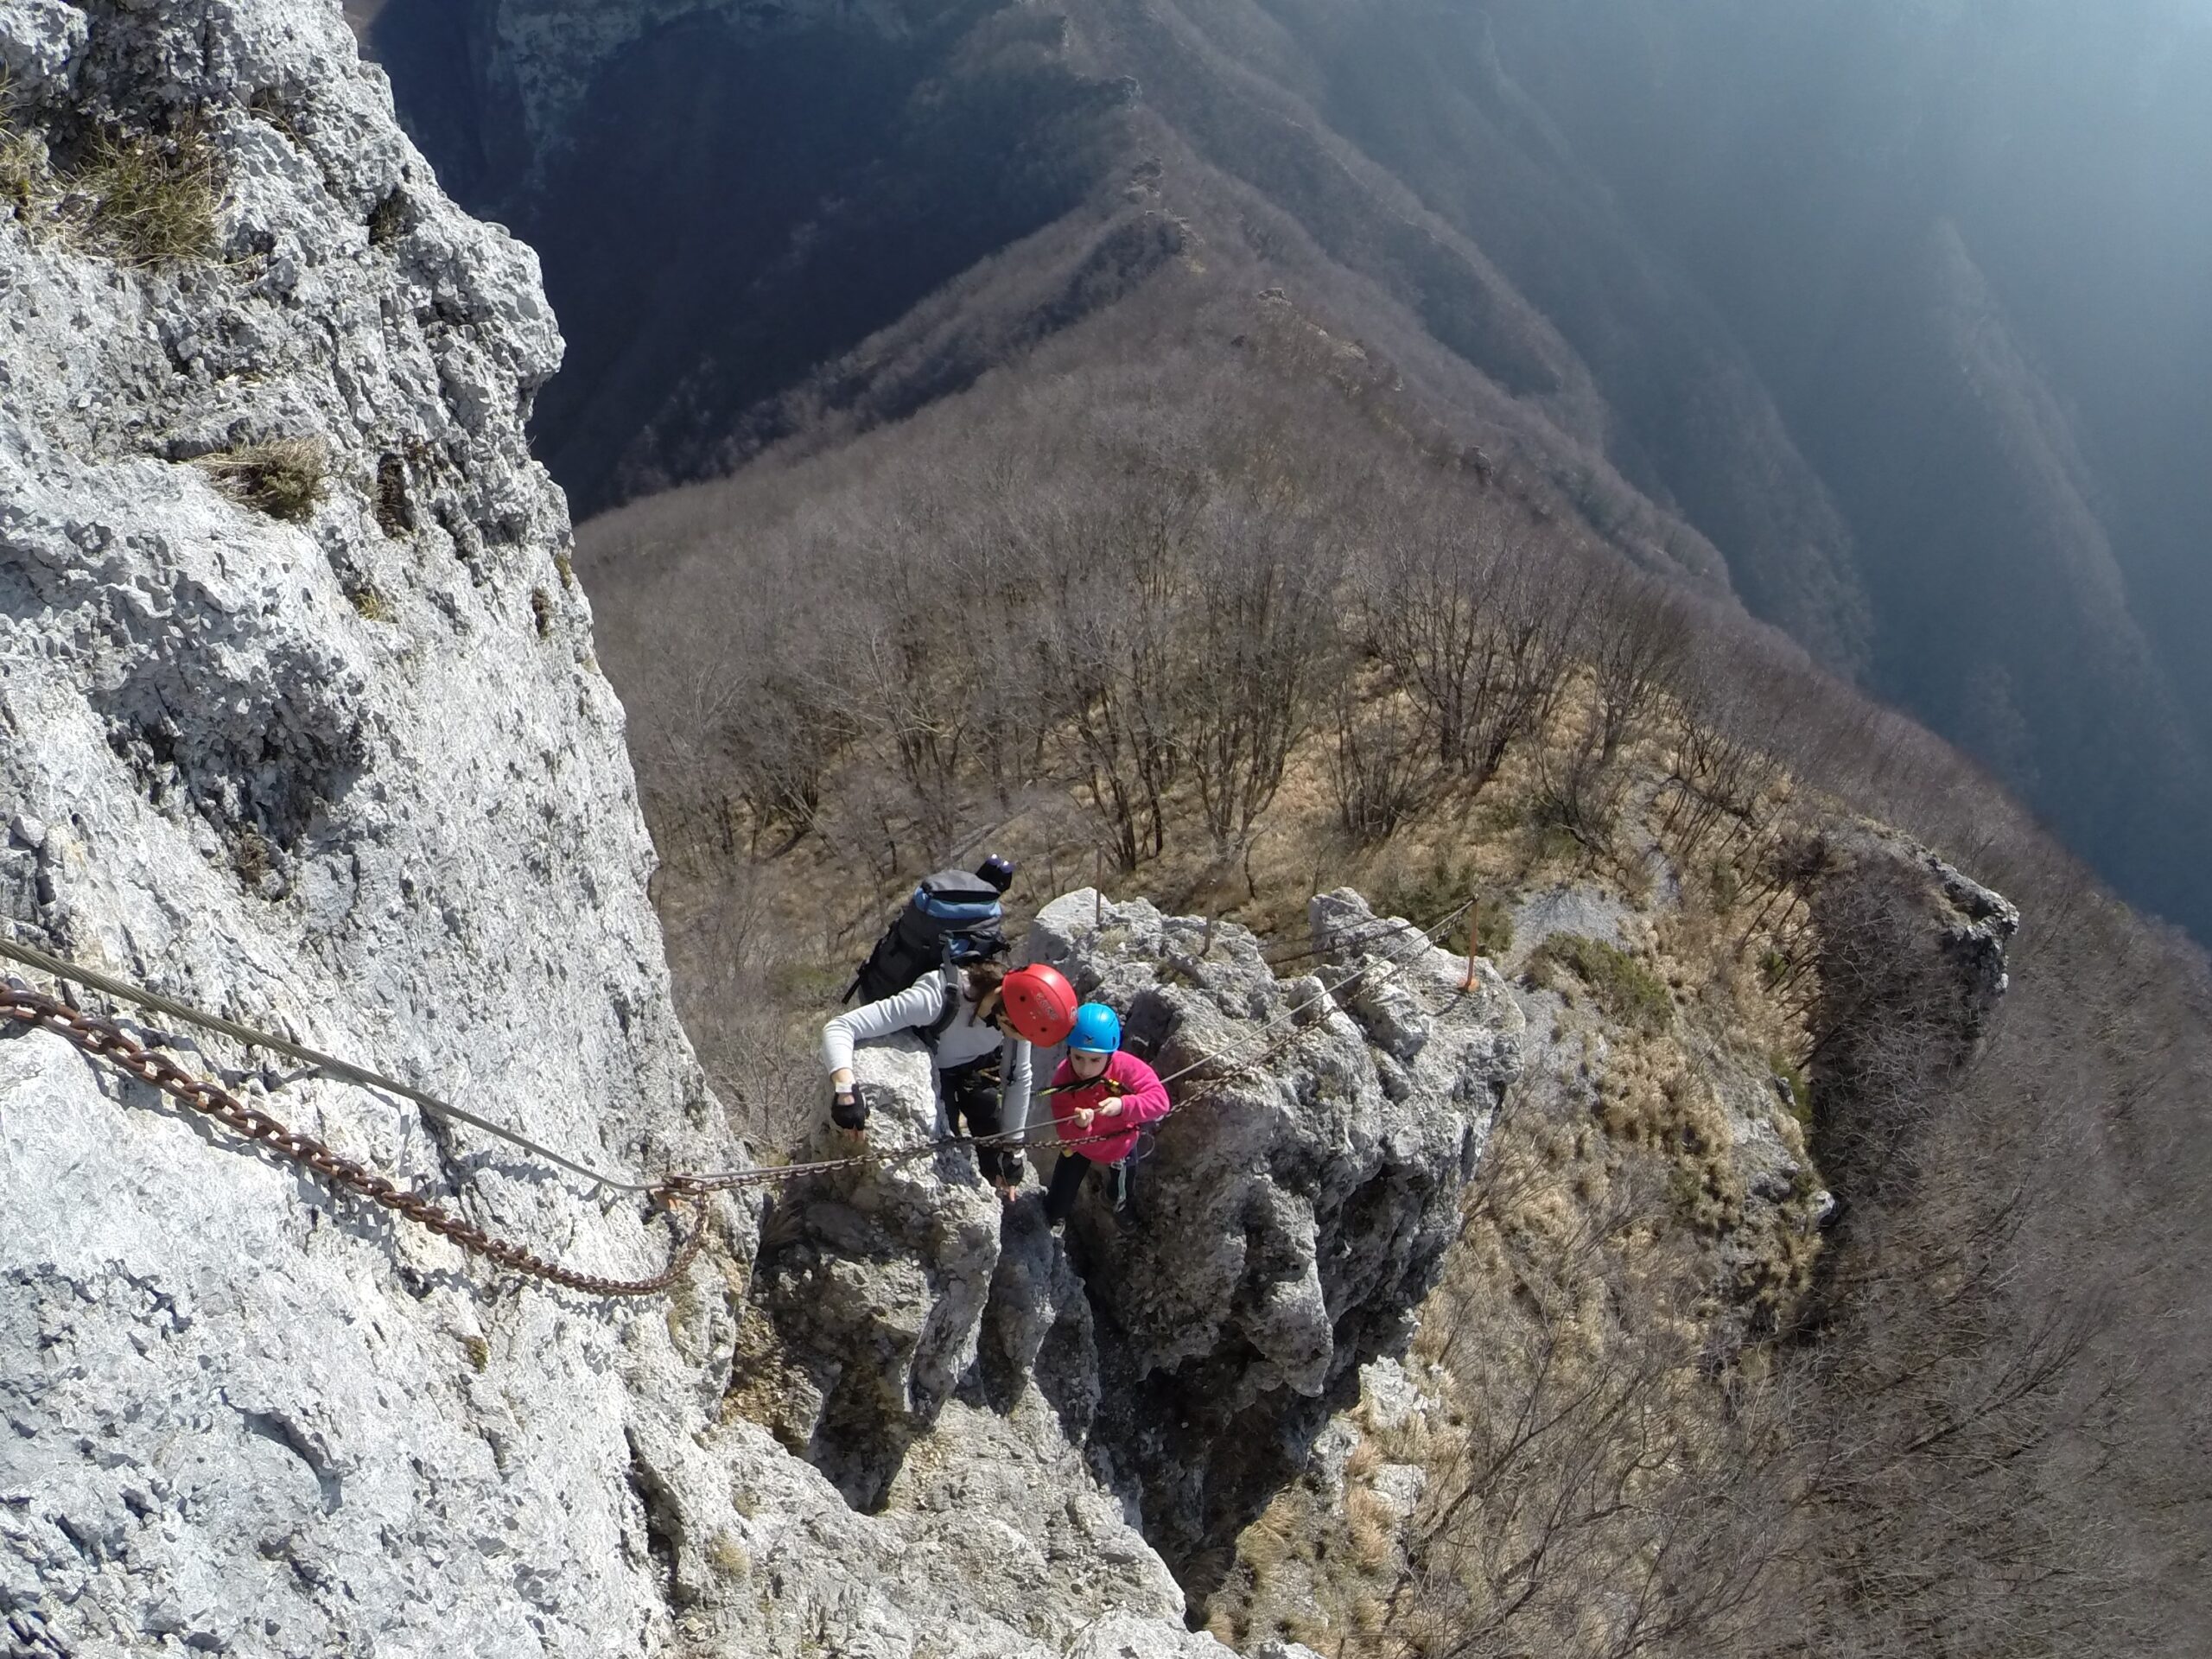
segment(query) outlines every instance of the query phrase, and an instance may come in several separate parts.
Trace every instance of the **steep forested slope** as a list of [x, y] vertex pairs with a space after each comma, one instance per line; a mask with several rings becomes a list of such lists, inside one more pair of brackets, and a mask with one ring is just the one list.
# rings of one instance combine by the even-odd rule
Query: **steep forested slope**
[[1872, 608], [1870, 680], [1974, 752], [2134, 893], [2203, 931], [2212, 915], [2184, 843], [2204, 810], [2212, 686], [2195, 638], [2212, 600], [2202, 539], [2212, 316], [2202, 276], [2212, 251], [2212, 120], [2200, 92], [2212, 67], [2212, 16], [2168, 0], [2132, 0], [2094, 15], [2051, 4], [1770, 9], [1713, 0], [1688, 6], [1500, 6], [1489, 48], [1606, 185], [1644, 246], [1681, 271], [1728, 327], [1851, 531], [1853, 563]]
[[[1097, 316], [918, 416], [832, 449], [636, 501], [584, 528], [577, 570], [598, 600], [601, 650], [629, 710], [678, 975], [711, 1071], [764, 1123], [818, 1118], [818, 1078], [784, 1058], [872, 930], [900, 880], [956, 848], [1001, 848], [1053, 890], [1073, 871], [1278, 934], [1287, 973], [1304, 959], [1287, 925], [1316, 887], [1348, 880], [1427, 920], [1475, 897], [1478, 937], [1523, 997], [1538, 1058], [1501, 1119], [1444, 1304], [1426, 1306], [1414, 1358], [1454, 1372], [1417, 1428], [1386, 1401], [1357, 1465], [1347, 1448], [1170, 1556], [1210, 1627], [1240, 1643], [1282, 1631], [1346, 1656], [1922, 1654], [2188, 1653], [2202, 1624], [2207, 1216], [2201, 1128], [2207, 1022], [2202, 958], [2116, 906], [1957, 754], [1814, 671], [1786, 642], [1722, 607], [1686, 603], [1429, 453], [1305, 325], [1252, 323], [1242, 348], [1143, 337], [1126, 362], [1101, 365], [1131, 319]], [[2023, 907], [1996, 1017], [1995, 905], [1954, 880], [1924, 908], [1925, 855], [1907, 852], [1904, 880], [1852, 877], [1865, 812], [1907, 828]], [[1717, 1169], [1761, 1139], [1705, 1111], [1712, 1098], [1795, 1115], [1812, 1154], [1796, 1176]], [[1755, 1221], [1814, 1169], [1841, 1202], [1824, 1235]], [[1617, 1022], [1586, 1046], [1560, 993]]]
[[2088, 24], [2056, 4], [1764, 8], [1734, 0], [1345, 5], [1341, 0], [1017, 10], [982, 1], [838, 11], [654, 1], [582, 9], [567, 0], [392, 0], [372, 25], [409, 119], [466, 200], [503, 215], [543, 251], [572, 359], [541, 406], [540, 446], [584, 511], [734, 466], [779, 441], [820, 444], [918, 407], [1082, 317], [1141, 302], [1233, 335], [1246, 319], [1218, 302], [1276, 288], [1518, 491], [1583, 519], [1643, 564], [1731, 588], [1826, 661], [1912, 708], [2022, 791], [2139, 900], [2205, 931], [2212, 905], [2187, 842], [2212, 799], [2212, 655], [2194, 648], [2212, 588], [2199, 537], [2212, 320], [2199, 279], [2212, 244], [2202, 85], [2212, 33], [2171, 0], [2131, 0]]
[[[1561, 549], [1600, 541], [1716, 601], [1681, 697], [1807, 782], [1916, 830], [2024, 905], [2013, 997], [1977, 1068], [1930, 1078], [1919, 1014], [1902, 1006], [1856, 1071], [1817, 1055], [1810, 1114], [1852, 1191], [1825, 1297], [1783, 1368], [1803, 1395], [1815, 1535], [1858, 1540], [1796, 1619], [1834, 1652], [2188, 1650], [2205, 1524], [2189, 1417], [2206, 1330], [2192, 1150], [2205, 994], [2200, 962], [2105, 902], [1958, 759], [1864, 709], [1726, 613], [1738, 602], [1970, 747], [2139, 896], [2202, 923], [2179, 836], [2202, 817], [2187, 675], [2171, 661], [2190, 617], [2188, 455], [2204, 330], [2184, 283], [2199, 200], [2177, 158], [2113, 187], [2136, 156], [2190, 156], [2190, 33], [2173, 13], [2118, 13], [2094, 42], [2052, 9], [1680, 6], [1078, 5], [1058, 16], [975, 5], [840, 15], [492, 0], [442, 15], [445, 99], [416, 94], [427, 141], [448, 122], [465, 188], [542, 242], [581, 375], [541, 436], [587, 506], [736, 468], [729, 485], [669, 492], [599, 521], [584, 551], [664, 835], [699, 864], [674, 880], [696, 1004], [758, 1014], [792, 963], [764, 961], [785, 845], [833, 861], [841, 895], [995, 824], [1033, 823], [1048, 870], [1093, 859], [1060, 660], [1109, 706], [1142, 643], [1074, 603], [1165, 524], [1185, 557], [1285, 544], [1362, 560], [1427, 516], [1533, 537], [1561, 594], [1606, 568]], [[1351, 855], [1300, 839], [1313, 802], [1264, 809], [1184, 861], [1138, 809], [1106, 832], [1138, 880], [1260, 894]], [[1338, 789], [1389, 794], [1393, 712], [1304, 687], [1304, 737]], [[1552, 776], [1508, 825], [1497, 794], [1455, 808], [1447, 847], [1548, 832], [1618, 849], [1559, 756], [1527, 756]], [[1879, 903], [1825, 919], [1856, 951], [1828, 965], [1880, 988], [1896, 956]], [[727, 1021], [723, 1062], [773, 1096], [779, 1035]], [[406, 95], [404, 49], [426, 16], [396, 0], [380, 33]], [[1179, 620], [1237, 632], [1193, 576]], [[1737, 876], [1691, 868], [1726, 913]], [[1205, 687], [1264, 682], [1234, 654]], [[954, 594], [959, 626], [917, 626]]]

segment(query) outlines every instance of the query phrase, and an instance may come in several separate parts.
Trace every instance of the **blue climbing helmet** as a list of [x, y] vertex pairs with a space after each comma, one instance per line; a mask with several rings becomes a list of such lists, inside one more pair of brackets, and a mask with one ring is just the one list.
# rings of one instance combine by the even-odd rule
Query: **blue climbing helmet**
[[1121, 1023], [1114, 1010], [1103, 1003], [1092, 1002], [1082, 1005], [1076, 1013], [1073, 1027], [1065, 1044], [1069, 1051], [1108, 1054], [1116, 1052], [1121, 1043]]

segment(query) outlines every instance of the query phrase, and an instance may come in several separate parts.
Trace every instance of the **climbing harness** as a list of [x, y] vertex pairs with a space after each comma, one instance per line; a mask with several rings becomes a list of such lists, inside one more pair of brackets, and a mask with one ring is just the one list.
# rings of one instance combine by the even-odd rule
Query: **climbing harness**
[[[109, 1019], [87, 1014], [15, 981], [0, 979], [0, 1018], [58, 1033], [89, 1056], [105, 1059], [192, 1109], [308, 1170], [334, 1187], [350, 1191], [513, 1271], [590, 1294], [626, 1298], [659, 1293], [682, 1277], [703, 1246], [708, 1218], [703, 1208], [660, 1274], [626, 1281], [578, 1273], [498, 1236], [244, 1103], [220, 1085], [196, 1077]], [[945, 1135], [895, 1151], [705, 1173], [674, 1173], [645, 1182], [607, 1175], [518, 1133], [393, 1079], [0, 937], [0, 956], [240, 1041], [286, 1055], [340, 1079], [399, 1095], [442, 1119], [466, 1123], [607, 1190], [645, 1194], [656, 1210], [666, 1210], [722, 1192], [792, 1181], [863, 1166], [897, 1167], [953, 1147], [1064, 1152], [1123, 1135], [1128, 1128], [1066, 1139], [1052, 1131], [1033, 1141], [1027, 1128], [992, 1135]], [[1196, 1105], [1300, 1039], [1294, 1028], [1240, 1061], [1203, 1055], [1160, 1079], [1168, 1086], [1205, 1068], [1224, 1066], [1147, 1128]], [[1394, 974], [1405, 962], [1387, 955], [1364, 963], [1257, 1027], [1262, 1036], [1377, 971]], [[1381, 936], [1433, 941], [1475, 902], [1470, 899], [1423, 930], [1393, 925]], [[1331, 951], [1379, 941], [1360, 937], [1323, 947]]]

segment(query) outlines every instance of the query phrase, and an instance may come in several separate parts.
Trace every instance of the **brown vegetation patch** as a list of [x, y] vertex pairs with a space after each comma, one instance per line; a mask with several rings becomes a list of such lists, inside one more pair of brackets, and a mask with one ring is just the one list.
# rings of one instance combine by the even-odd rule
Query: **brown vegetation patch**
[[226, 494], [278, 520], [297, 524], [308, 522], [327, 489], [329, 447], [320, 438], [287, 438], [245, 445], [194, 460]]
[[[0, 196], [31, 234], [57, 236], [70, 245], [131, 268], [149, 268], [213, 258], [217, 251], [223, 183], [219, 152], [196, 118], [187, 118], [166, 132], [102, 126], [80, 141], [67, 164], [56, 164], [46, 135], [9, 113], [0, 116]], [[0, 78], [0, 102], [5, 98], [5, 78]]]

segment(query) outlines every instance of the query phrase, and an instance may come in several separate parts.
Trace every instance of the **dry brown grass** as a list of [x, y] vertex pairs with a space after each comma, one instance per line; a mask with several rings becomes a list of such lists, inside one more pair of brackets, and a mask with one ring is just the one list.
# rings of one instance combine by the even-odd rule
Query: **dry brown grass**
[[[1278, 1634], [1351, 1659], [1425, 1651], [1408, 1586], [1456, 1570], [1433, 1546], [1417, 1559], [1413, 1541], [1497, 1448], [1498, 1430], [1529, 1399], [1615, 1399], [1624, 1377], [1636, 1382], [1637, 1440], [1616, 1443], [1620, 1421], [1567, 1421], [1563, 1434], [1630, 1516], [1707, 1477], [1725, 1449], [1722, 1383], [1757, 1379], [1758, 1355], [1729, 1358], [1747, 1306], [1780, 1311], [1803, 1293], [1819, 1241], [1747, 1202], [1716, 1075], [1757, 1077], [1804, 1044], [1802, 992], [1760, 966], [1766, 952], [1789, 950], [1803, 911], [1785, 894], [1761, 896], [1763, 861], [1808, 807], [1773, 773], [1747, 813], [1683, 830], [1662, 789], [1681, 744], [1664, 710], [1620, 749], [1619, 811], [1601, 835], [1547, 818], [1541, 755], [1517, 747], [1481, 791], [1441, 792], [1379, 845], [1361, 846], [1342, 829], [1329, 785], [1326, 734], [1313, 733], [1293, 750], [1281, 785], [1246, 846], [1227, 858], [1211, 849], [1188, 787], [1169, 791], [1167, 849], [1123, 877], [1096, 849], [1096, 824], [1073, 786], [1035, 785], [1010, 797], [964, 857], [995, 849], [1023, 866], [1015, 896], [1040, 900], [1101, 877], [1109, 893], [1244, 923], [1275, 945], [1303, 947], [1306, 900], [1318, 890], [1349, 884], [1422, 923], [1469, 897], [1483, 901], [1483, 945], [1503, 956], [1509, 940], [1497, 921], [1520, 896], [1560, 882], [1595, 887], [1640, 909], [1620, 944], [1558, 940], [1533, 963], [1566, 1001], [1537, 1005], [1563, 1045], [1587, 1055], [1589, 1087], [1564, 1109], [1511, 1110], [1491, 1140], [1464, 1226], [1412, 1340], [1434, 1404], [1384, 1428], [1368, 1423], [1345, 1465], [1341, 1501], [1301, 1484], [1285, 1490], [1236, 1541], [1234, 1566], [1208, 1609], [1209, 1628], [1234, 1645]], [[720, 976], [748, 961], [791, 1052], [804, 1056], [836, 987], [898, 902], [921, 859], [883, 859], [855, 828], [873, 762], [856, 754], [832, 767], [823, 792], [836, 808], [813, 833], [757, 835], [740, 807], [657, 821], [667, 873], [660, 897], [680, 980]], [[1466, 1618], [1507, 1618], [1495, 1576], [1529, 1539], [1516, 1518], [1477, 1548], [1459, 1541]], [[1405, 1518], [1370, 1485], [1386, 1462], [1420, 1466], [1432, 1495]], [[1599, 1554], [1630, 1573], [1649, 1543], [1627, 1522], [1593, 1523]], [[1541, 1497], [1572, 1458], [1546, 1440], [1516, 1475]], [[1588, 710], [1586, 683], [1565, 697], [1541, 742], [1565, 742]], [[772, 1364], [730, 1403], [773, 1425]], [[1655, 905], [1654, 849], [1670, 857], [1681, 880], [1676, 908]], [[1802, 1154], [1800, 1126], [1778, 1110], [1777, 1134]], [[1568, 1627], [1604, 1617], [1553, 1606]], [[758, 1056], [729, 1071], [759, 1074]]]
[[[199, 125], [190, 122], [168, 135], [106, 130], [95, 133], [73, 166], [54, 166], [45, 137], [10, 117], [0, 119], [0, 197], [34, 236], [56, 236], [65, 244], [130, 268], [152, 268], [213, 258], [218, 249], [222, 178], [219, 152]], [[6, 85], [0, 81], [0, 103], [5, 103]]]
[[280, 520], [294, 524], [308, 522], [327, 490], [329, 448], [321, 438], [287, 438], [246, 445], [196, 459], [194, 463], [207, 474], [219, 488], [236, 500]]
[[27, 225], [35, 225], [51, 190], [52, 181], [44, 142], [35, 134], [21, 130], [10, 124], [0, 124], [0, 200], [4, 200]]
[[1382, 1448], [1377, 1445], [1374, 1433], [1370, 1431], [1363, 1434], [1347, 1459], [1344, 1469], [1344, 1478], [1350, 1481], [1363, 1481], [1370, 1478], [1386, 1460]]
[[188, 127], [175, 136], [104, 134], [95, 140], [88, 160], [72, 179], [73, 192], [82, 192], [91, 199], [73, 234], [80, 245], [123, 265], [150, 267], [212, 257], [216, 251], [221, 188], [217, 152], [198, 128]]
[[1237, 1543], [1237, 1556], [1258, 1585], [1271, 1588], [1278, 1583], [1284, 1565], [1298, 1557], [1297, 1535], [1303, 1530], [1297, 1504], [1279, 1498], [1241, 1535]]
[[396, 620], [396, 610], [390, 601], [373, 584], [364, 583], [348, 591], [347, 596], [349, 602], [357, 613], [366, 620], [381, 623], [389, 623]]
[[1394, 1574], [1398, 1558], [1397, 1536], [1399, 1516], [1386, 1503], [1364, 1486], [1349, 1484], [1345, 1494], [1344, 1524], [1354, 1561], [1362, 1573], [1370, 1575]]
[[734, 1535], [727, 1529], [716, 1532], [707, 1546], [706, 1554], [710, 1564], [719, 1575], [728, 1579], [741, 1580], [750, 1576], [753, 1565], [750, 1554]]
[[220, 165], [215, 148], [195, 125], [168, 137], [106, 130], [96, 135], [74, 166], [56, 167], [44, 137], [10, 118], [0, 120], [0, 196], [32, 234], [58, 236], [68, 245], [130, 267], [154, 267], [213, 257], [218, 244], [217, 213], [221, 200]]

